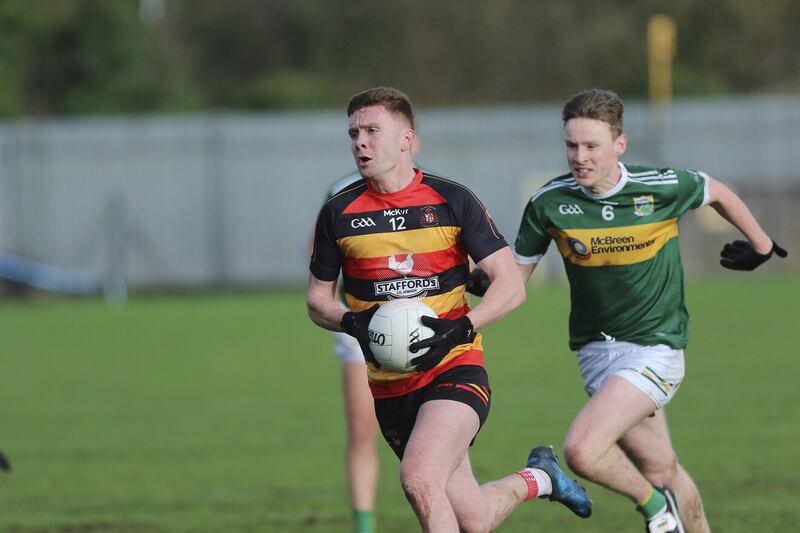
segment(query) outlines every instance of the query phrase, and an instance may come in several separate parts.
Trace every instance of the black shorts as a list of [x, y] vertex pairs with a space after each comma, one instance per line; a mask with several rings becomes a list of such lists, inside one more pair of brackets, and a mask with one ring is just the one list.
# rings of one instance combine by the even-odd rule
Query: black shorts
[[464, 365], [455, 367], [442, 373], [426, 386], [403, 396], [375, 400], [376, 414], [383, 436], [397, 456], [401, 459], [415, 423], [418, 412], [423, 403], [430, 400], [446, 399], [461, 402], [471, 407], [478, 415], [480, 424], [479, 430], [487, 419], [490, 407], [491, 397], [487, 374], [484, 368], [472, 365]]

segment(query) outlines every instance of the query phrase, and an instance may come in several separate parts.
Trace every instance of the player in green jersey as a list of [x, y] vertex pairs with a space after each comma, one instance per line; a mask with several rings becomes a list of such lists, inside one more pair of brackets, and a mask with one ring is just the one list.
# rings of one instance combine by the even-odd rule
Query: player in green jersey
[[[376, 446], [378, 429], [373, 400], [368, 384], [366, 365], [360, 346], [354, 338], [342, 332], [332, 332], [335, 353], [341, 362], [341, 380], [347, 435], [345, 455], [345, 469], [352, 511], [354, 533], [374, 533], [376, 529], [375, 505], [380, 463]], [[327, 200], [349, 185], [361, 179], [361, 175], [356, 171], [336, 181], [328, 190]], [[345, 307], [343, 291], [339, 290], [340, 300]]]
[[619, 160], [626, 150], [627, 138], [622, 129], [623, 104], [614, 92], [594, 89], [577, 94], [566, 103], [562, 113], [567, 160], [571, 172], [547, 183], [533, 195], [524, 212], [513, 252], [526, 281], [553, 240], [562, 256], [571, 289], [570, 346], [576, 351], [589, 399], [574, 420], [565, 439], [564, 452], [570, 468], [581, 476], [629, 497], [644, 515], [648, 532], [709, 531], [698, 488], [677, 460], [670, 441], [666, 416], [662, 407], [668, 403], [683, 379], [688, 315], [684, 304], [682, 268], [678, 244], [677, 220], [687, 211], [708, 204], [748, 238], [724, 246], [721, 263], [724, 267], [750, 271], [775, 254], [787, 255], [763, 230], [740, 198], [724, 185], [702, 172], [623, 165]]

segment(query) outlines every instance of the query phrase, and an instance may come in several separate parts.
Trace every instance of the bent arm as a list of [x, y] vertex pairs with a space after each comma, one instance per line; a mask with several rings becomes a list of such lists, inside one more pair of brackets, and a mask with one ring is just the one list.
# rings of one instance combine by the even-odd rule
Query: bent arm
[[341, 324], [342, 317], [345, 311], [339, 303], [336, 297], [336, 281], [322, 281], [310, 273], [307, 294], [307, 309], [310, 319], [319, 326], [332, 331], [342, 331]]
[[538, 263], [532, 263], [526, 264], [516, 263], [517, 268], [520, 275], [521, 275], [523, 284], [527, 283], [531, 276], [535, 268]]
[[738, 229], [751, 243], [755, 251], [761, 254], [769, 254], [773, 245], [771, 238], [760, 226], [744, 202], [728, 187], [714, 178], [709, 177], [709, 204], [726, 220]]
[[480, 269], [484, 271], [490, 280], [490, 284], [480, 302], [467, 314], [475, 329], [495, 322], [523, 303], [526, 297], [525, 289], [513, 258], [510, 248], [507, 246], [496, 251], [477, 263]]

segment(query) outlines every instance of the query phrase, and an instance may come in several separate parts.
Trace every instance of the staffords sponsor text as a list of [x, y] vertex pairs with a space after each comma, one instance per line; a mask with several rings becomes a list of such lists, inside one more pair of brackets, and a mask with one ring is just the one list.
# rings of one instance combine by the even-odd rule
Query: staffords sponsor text
[[376, 296], [386, 295], [400, 297], [411, 297], [427, 291], [439, 290], [439, 283], [437, 275], [429, 278], [412, 277], [388, 281], [379, 281], [374, 283], [375, 289]]

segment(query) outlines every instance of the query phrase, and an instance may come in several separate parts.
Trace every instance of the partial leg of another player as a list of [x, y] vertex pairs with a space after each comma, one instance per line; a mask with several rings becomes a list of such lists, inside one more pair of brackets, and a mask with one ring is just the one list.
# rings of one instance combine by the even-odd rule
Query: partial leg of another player
[[376, 445], [378, 426], [375, 416], [374, 403], [368, 384], [365, 363], [358, 361], [351, 361], [342, 363], [342, 381], [347, 427], [346, 470], [354, 516], [355, 533], [372, 533], [374, 529], [374, 513], [379, 466], [379, 461]]
[[[663, 516], [663, 511], [669, 499], [665, 494], [657, 490], [651, 482], [618, 444], [619, 440], [652, 413], [657, 408], [649, 396], [623, 377], [611, 375], [578, 413], [568, 432], [564, 447], [565, 456], [571, 469], [583, 477], [629, 497], [637, 505], [647, 521], [651, 522]], [[648, 437], [651, 445], [662, 450], [669, 449], [665, 462], [675, 458], [668, 441], [666, 445], [660, 440], [661, 434], [653, 434]], [[644, 432], [639, 437], [645, 439]], [[678, 526], [675, 531], [682, 531]]]
[[646, 418], [626, 433], [620, 441], [620, 445], [642, 473], [653, 485], [672, 488], [678, 498], [680, 516], [687, 532], [705, 533], [711, 531], [705, 514], [699, 490], [687, 472], [678, 462], [670, 440], [666, 415], [663, 409], [656, 411], [655, 416]]
[[624, 378], [617, 376], [610, 376], [596, 393], [590, 398], [575, 418], [566, 436], [564, 450], [566, 460], [572, 470], [582, 476], [615, 491], [628, 496], [635, 501], [640, 501], [648, 495], [651, 485], [638, 469], [617, 444], [618, 440], [630, 429], [655, 410], [653, 403], [646, 395]]

